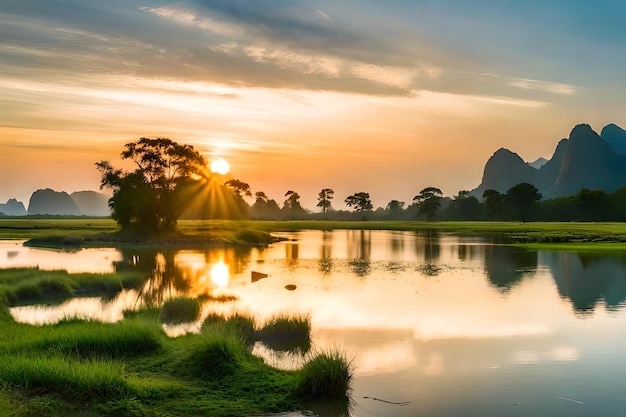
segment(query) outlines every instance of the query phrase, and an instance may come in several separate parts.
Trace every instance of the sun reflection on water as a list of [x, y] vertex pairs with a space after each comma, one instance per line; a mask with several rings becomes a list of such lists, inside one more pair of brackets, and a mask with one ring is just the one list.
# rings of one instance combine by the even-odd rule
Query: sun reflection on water
[[225, 288], [229, 282], [229, 271], [228, 264], [227, 266], [221, 258], [218, 262], [212, 265], [210, 271], [211, 281], [217, 286], [221, 288]]

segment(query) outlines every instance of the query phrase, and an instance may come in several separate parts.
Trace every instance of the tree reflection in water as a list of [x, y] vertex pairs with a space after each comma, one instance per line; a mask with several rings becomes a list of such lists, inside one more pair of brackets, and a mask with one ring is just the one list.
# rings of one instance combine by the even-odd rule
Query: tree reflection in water
[[[126, 247], [119, 250], [122, 254], [122, 261], [116, 262], [115, 267], [118, 272], [127, 271], [139, 271], [145, 274], [146, 278], [144, 283], [138, 292], [136, 305], [144, 305], [158, 307], [168, 300], [180, 296], [202, 297], [210, 299], [215, 298], [216, 291], [225, 287], [228, 282], [231, 271], [235, 274], [241, 273], [250, 261], [251, 248], [233, 248], [197, 250], [184, 250], [169, 248], [139, 247]], [[228, 300], [234, 298], [221, 296], [220, 299]]]
[[515, 247], [494, 245], [496, 246], [488, 246], [484, 253], [484, 267], [487, 278], [490, 284], [503, 294], [507, 293], [516, 286], [526, 277], [530, 277], [535, 275], [538, 263], [538, 259], [537, 252]]
[[349, 230], [347, 238], [347, 246], [349, 263], [350, 267], [354, 274], [360, 277], [364, 277], [370, 274], [371, 270], [371, 230]]
[[560, 296], [571, 300], [573, 310], [583, 316], [592, 314], [598, 305], [604, 303], [607, 310], [616, 310], [624, 306], [626, 302], [626, 276], [624, 272], [626, 261], [626, 255], [619, 253], [606, 254], [606, 252], [590, 253], [558, 252], [544, 252], [545, 260], [549, 265]]
[[320, 272], [324, 275], [327, 275], [331, 273], [333, 268], [332, 249], [332, 239], [333, 233], [329, 231], [322, 231], [322, 240], [320, 254], [320, 258], [318, 262]]
[[417, 271], [426, 276], [436, 276], [440, 274], [441, 270], [439, 263], [439, 259], [441, 255], [440, 234], [437, 230], [429, 229], [424, 231], [417, 231], [414, 233], [415, 237], [415, 250], [419, 258], [423, 258], [423, 262], [417, 267]]

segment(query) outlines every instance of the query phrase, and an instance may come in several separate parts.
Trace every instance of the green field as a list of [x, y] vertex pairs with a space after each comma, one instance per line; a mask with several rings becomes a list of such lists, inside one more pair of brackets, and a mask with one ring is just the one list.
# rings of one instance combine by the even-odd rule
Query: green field
[[[626, 223], [539, 222], [533, 223], [505, 222], [450, 222], [360, 221], [337, 222], [333, 221], [240, 221], [212, 220], [204, 221], [184, 220], [178, 222], [178, 229], [181, 235], [166, 237], [172, 244], [201, 241], [210, 242], [243, 243], [262, 243], [262, 237], [254, 235], [254, 231], [263, 232], [272, 232], [306, 230], [330, 230], [345, 229], [422, 231], [426, 230], [464, 234], [498, 235], [506, 239], [511, 243], [532, 243], [539, 244], [612, 242], [616, 245], [599, 245], [598, 248], [626, 247]], [[66, 218], [44, 219], [16, 219], [0, 218], [0, 239], [22, 239], [76, 236], [88, 238], [117, 231], [117, 227], [114, 221], [109, 219]], [[116, 242], [92, 241], [85, 239], [88, 245], [111, 245]]]

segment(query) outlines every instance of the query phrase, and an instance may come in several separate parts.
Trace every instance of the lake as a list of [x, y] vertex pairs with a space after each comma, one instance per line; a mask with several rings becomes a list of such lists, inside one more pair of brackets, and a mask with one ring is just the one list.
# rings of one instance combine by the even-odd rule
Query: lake
[[[147, 280], [141, 291], [125, 291], [113, 299], [87, 298], [70, 300], [60, 305], [15, 307], [10, 310], [17, 321], [35, 323], [54, 322], [67, 315], [114, 321], [121, 319], [123, 310], [181, 295], [208, 295], [215, 299], [235, 301], [207, 302], [202, 312], [250, 311], [261, 318], [285, 311], [311, 314], [314, 346], [320, 349], [339, 347], [355, 360], [352, 416], [591, 416], [623, 416], [626, 405], [626, 253], [614, 251], [591, 253], [531, 251], [499, 244], [488, 237], [471, 237], [435, 232], [363, 231], [335, 230], [276, 234], [288, 239], [265, 249], [219, 248], [180, 250], [161, 248], [85, 249], [72, 252], [27, 248], [19, 242], [0, 241], [0, 267], [37, 266], [42, 269], [68, 269], [72, 272], [137, 270], [145, 272]], [[288, 368], [298, 361], [287, 355], [276, 355], [257, 345], [254, 350], [276, 366]], [[165, 329], [172, 335], [198, 329], [199, 323]], [[313, 410], [323, 416], [337, 414], [332, 410]]]

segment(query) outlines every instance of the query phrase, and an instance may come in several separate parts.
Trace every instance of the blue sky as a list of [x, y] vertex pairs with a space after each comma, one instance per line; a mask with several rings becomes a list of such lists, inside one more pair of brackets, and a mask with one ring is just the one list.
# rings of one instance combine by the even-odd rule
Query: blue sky
[[16, 196], [25, 202], [37, 187], [69, 191], [98, 188], [99, 178], [93, 162], [106, 158], [116, 165], [123, 144], [143, 136], [165, 136], [198, 147], [208, 158], [225, 157], [232, 165], [232, 175], [249, 183], [254, 191], [263, 191], [280, 202], [286, 189], [298, 190], [306, 206], [313, 208], [318, 190], [330, 187], [336, 190], [335, 208], [343, 208], [344, 196], [361, 191], [370, 192], [376, 206], [384, 206], [391, 198], [408, 202], [423, 188], [436, 185], [449, 195], [478, 186], [485, 161], [500, 147], [509, 148], [527, 160], [551, 156], [556, 144], [576, 123], [590, 123], [597, 132], [610, 122], [625, 126], [624, 95], [626, 55], [625, 3], [616, 1], [369, 1], [201, 0], [190, 1], [0, 0], [0, 177], [12, 179], [0, 183], [0, 202]]

